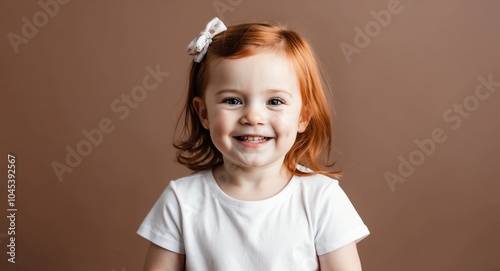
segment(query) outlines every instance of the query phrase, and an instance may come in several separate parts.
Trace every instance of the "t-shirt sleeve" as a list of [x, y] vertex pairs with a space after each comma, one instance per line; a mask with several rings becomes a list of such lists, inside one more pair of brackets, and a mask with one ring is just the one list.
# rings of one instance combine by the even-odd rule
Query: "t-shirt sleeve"
[[175, 190], [175, 182], [171, 181], [168, 186], [163, 192], [150, 211], [138, 229], [137, 234], [159, 246], [176, 253], [185, 254], [184, 244], [182, 236], [181, 215], [180, 205]]
[[318, 202], [317, 227], [315, 241], [317, 254], [322, 255], [344, 246], [354, 241], [358, 242], [370, 234], [367, 227], [364, 223], [345, 193], [339, 185], [337, 180], [333, 180], [323, 192]]

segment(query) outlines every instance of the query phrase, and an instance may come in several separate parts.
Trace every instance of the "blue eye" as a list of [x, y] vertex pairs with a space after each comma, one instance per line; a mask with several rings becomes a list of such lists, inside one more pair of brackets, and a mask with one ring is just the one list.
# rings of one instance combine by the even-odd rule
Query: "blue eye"
[[235, 98], [229, 98], [225, 99], [221, 102], [224, 103], [232, 105], [237, 105], [241, 104], [241, 101], [239, 99]]
[[273, 98], [269, 100], [268, 103], [270, 105], [276, 106], [279, 105], [285, 104], [284, 100], [277, 98]]

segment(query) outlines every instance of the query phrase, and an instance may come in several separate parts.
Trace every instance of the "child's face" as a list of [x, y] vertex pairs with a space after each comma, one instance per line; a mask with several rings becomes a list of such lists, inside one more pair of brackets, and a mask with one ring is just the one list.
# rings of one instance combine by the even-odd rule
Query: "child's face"
[[210, 78], [203, 98], [197, 97], [194, 101], [194, 105], [205, 127], [209, 129], [212, 141], [217, 148], [223, 155], [224, 163], [246, 168], [260, 167], [282, 164], [285, 156], [293, 145], [297, 134], [304, 131], [308, 123], [305, 118], [301, 119], [301, 112], [302, 102], [298, 79], [290, 63], [286, 57], [272, 52], [263, 52], [252, 56], [239, 59], [225, 59], [211, 63], [209, 67]]

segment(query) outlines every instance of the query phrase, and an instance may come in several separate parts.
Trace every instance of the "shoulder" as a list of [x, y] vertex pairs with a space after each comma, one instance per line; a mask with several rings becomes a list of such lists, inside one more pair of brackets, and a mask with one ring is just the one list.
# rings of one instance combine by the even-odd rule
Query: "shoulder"
[[181, 202], [189, 201], [189, 199], [201, 197], [202, 195], [206, 194], [207, 189], [206, 180], [206, 176], [210, 171], [200, 171], [177, 179], [171, 180], [166, 188], [164, 193], [169, 196], [177, 198]]
[[[300, 176], [300, 183], [303, 188], [320, 190], [323, 191], [327, 189], [331, 189], [334, 187], [339, 187], [339, 181], [336, 179], [334, 179], [325, 175], [319, 174], [311, 174], [313, 175]], [[310, 169], [300, 165], [296, 167], [302, 172], [311, 173], [314, 172]]]
[[205, 175], [206, 175], [208, 171], [199, 171], [183, 177], [177, 179], [171, 180], [169, 184], [176, 187], [177, 188], [191, 187], [200, 183], [205, 179]]
[[[313, 209], [317, 210], [322, 208], [322, 206], [332, 204], [332, 201], [335, 201], [339, 199], [339, 193], [341, 199], [342, 197], [343, 191], [340, 186], [338, 180], [325, 175], [319, 174], [311, 174], [313, 175], [297, 176], [296, 177], [298, 180], [297, 195], [300, 195], [302, 201], [306, 201], [308, 206]], [[311, 172], [313, 171], [307, 170], [300, 170], [303, 172]]]

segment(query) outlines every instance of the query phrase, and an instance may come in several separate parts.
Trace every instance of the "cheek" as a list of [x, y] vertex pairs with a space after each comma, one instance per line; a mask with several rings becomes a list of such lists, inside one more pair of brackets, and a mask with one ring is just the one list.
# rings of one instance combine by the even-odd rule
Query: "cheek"
[[209, 117], [210, 129], [218, 134], [223, 134], [228, 133], [230, 132], [234, 122], [234, 114], [230, 114], [229, 112], [219, 111], [215, 110], [217, 111], [210, 112], [209, 110]]
[[285, 110], [287, 111], [280, 112], [273, 117], [273, 127], [274, 125], [276, 131], [286, 135], [291, 135], [291, 134], [295, 135], [298, 126], [299, 116], [299, 112], [295, 110]]

